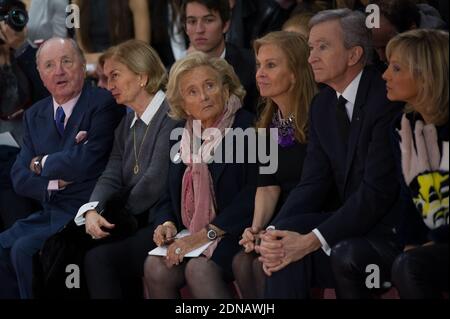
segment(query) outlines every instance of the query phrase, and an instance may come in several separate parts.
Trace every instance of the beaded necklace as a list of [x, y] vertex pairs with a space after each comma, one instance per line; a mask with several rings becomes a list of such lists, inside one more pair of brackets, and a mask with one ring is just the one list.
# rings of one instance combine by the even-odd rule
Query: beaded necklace
[[274, 112], [271, 125], [269, 127], [278, 129], [278, 144], [282, 147], [287, 147], [291, 146], [295, 144], [295, 134], [294, 119], [294, 115], [292, 114], [284, 120], [281, 115], [280, 110], [276, 111], [278, 112]]

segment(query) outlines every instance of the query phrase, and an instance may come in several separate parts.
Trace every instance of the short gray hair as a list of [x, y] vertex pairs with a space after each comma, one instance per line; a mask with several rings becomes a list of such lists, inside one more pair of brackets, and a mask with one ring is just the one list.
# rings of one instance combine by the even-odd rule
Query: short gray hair
[[311, 19], [309, 23], [310, 28], [321, 23], [334, 20], [338, 20], [341, 26], [343, 32], [344, 46], [347, 49], [357, 46], [361, 46], [363, 50], [362, 61], [363, 65], [371, 64], [373, 46], [372, 43], [372, 37], [371, 30], [365, 25], [366, 17], [362, 12], [357, 11], [353, 11], [347, 8], [343, 9], [325, 10], [318, 13], [313, 17]]
[[177, 61], [175, 63], [171, 68], [169, 76], [169, 80], [167, 86], [167, 91], [166, 95], [170, 106], [170, 111], [169, 116], [177, 120], [186, 119], [190, 118], [184, 110], [184, 100], [181, 91], [181, 79], [183, 75], [199, 67], [205, 66], [214, 70], [222, 85], [228, 87], [230, 95], [236, 95], [242, 102], [246, 93], [246, 92], [241, 83], [232, 66], [224, 59], [215, 57], [211, 57], [200, 51], [196, 51]]
[[82, 63], [85, 64], [86, 62], [85, 57], [81, 49], [78, 45], [76, 41], [71, 38], [54, 37], [47, 40], [39, 46], [39, 47], [36, 53], [36, 62], [37, 66], [39, 62], [39, 57], [42, 49], [48, 41], [59, 40], [68, 41], [71, 45]]

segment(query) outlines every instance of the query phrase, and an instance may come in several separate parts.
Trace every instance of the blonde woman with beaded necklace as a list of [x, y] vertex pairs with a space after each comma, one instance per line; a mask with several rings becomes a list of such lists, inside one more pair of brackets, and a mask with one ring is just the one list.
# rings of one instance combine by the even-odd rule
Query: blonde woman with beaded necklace
[[312, 71], [308, 62], [309, 49], [305, 40], [299, 33], [281, 31], [271, 33], [255, 41], [254, 46], [257, 63], [256, 79], [260, 94], [264, 101], [264, 106], [259, 120], [257, 124], [258, 128], [278, 128], [278, 169], [276, 173], [271, 175], [259, 175], [252, 226], [244, 231], [240, 243], [245, 249], [235, 256], [233, 263], [233, 271], [243, 297], [248, 298], [261, 298], [263, 293], [264, 275], [262, 269], [262, 265], [258, 260], [259, 247], [257, 237], [261, 234], [285, 201], [291, 189], [297, 185], [300, 179], [304, 159], [306, 154], [308, 111], [310, 103], [317, 90]]
[[[85, 224], [86, 233], [92, 236], [93, 240], [99, 240], [108, 237], [115, 226], [100, 214], [106, 202], [119, 192], [129, 192], [125, 207], [128, 213], [135, 216], [139, 223], [137, 231], [127, 238], [99, 245], [89, 251], [85, 258], [87, 284], [91, 298], [122, 298], [131, 296], [121, 287], [128, 286], [142, 287], [143, 264], [148, 252], [155, 247], [151, 239], [154, 231], [153, 224], [146, 221], [153, 219], [154, 209], [166, 186], [166, 179], [169, 163], [169, 135], [176, 122], [168, 117], [169, 106], [163, 90], [167, 81], [166, 71], [156, 52], [146, 43], [136, 40], [130, 40], [107, 50], [101, 59], [107, 80], [107, 87], [117, 102], [131, 108], [133, 112], [128, 113], [116, 130], [114, 145], [107, 167], [99, 179], [88, 203], [81, 207], [75, 219], [78, 225]], [[142, 295], [141, 290], [137, 288], [132, 294]]]

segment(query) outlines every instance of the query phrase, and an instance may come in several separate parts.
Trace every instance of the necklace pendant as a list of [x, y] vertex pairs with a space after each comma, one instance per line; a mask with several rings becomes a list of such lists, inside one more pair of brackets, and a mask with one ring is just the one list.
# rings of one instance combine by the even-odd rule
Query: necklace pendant
[[139, 172], [139, 166], [137, 163], [134, 167], [133, 171], [136, 176]]

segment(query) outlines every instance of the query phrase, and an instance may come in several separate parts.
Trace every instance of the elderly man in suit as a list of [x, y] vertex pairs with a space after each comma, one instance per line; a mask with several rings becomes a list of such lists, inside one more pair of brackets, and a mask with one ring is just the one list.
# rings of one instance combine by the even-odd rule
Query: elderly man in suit
[[42, 209], [26, 218], [18, 221], [0, 235], [0, 298], [32, 298], [32, 257], [42, 246], [46, 239], [59, 230], [74, 217], [79, 207], [88, 200], [98, 177], [105, 167], [112, 144], [115, 128], [123, 114], [123, 110], [114, 101], [108, 91], [84, 86], [85, 62], [84, 57], [74, 41], [70, 39], [52, 38], [41, 46], [36, 55], [37, 65], [40, 76], [51, 96], [38, 102], [24, 113], [24, 144], [13, 166], [11, 173], [14, 187], [17, 193], [40, 201]]
[[[395, 257], [398, 251], [393, 230], [395, 210], [399, 187], [395, 180], [395, 168], [389, 140], [389, 129], [391, 121], [400, 110], [399, 106], [387, 101], [385, 84], [378, 72], [367, 64], [370, 50], [370, 31], [365, 26], [365, 18], [363, 14], [346, 9], [321, 11], [311, 21], [309, 43], [311, 50], [309, 59], [316, 81], [327, 85], [314, 99], [311, 107], [309, 127], [309, 142], [301, 182], [291, 193], [273, 224], [277, 230], [269, 230], [262, 239], [261, 252], [264, 270], [268, 276], [266, 283], [266, 298], [308, 298], [312, 286], [331, 287], [335, 286], [332, 267], [351, 267], [356, 264], [365, 267], [370, 264], [381, 264]], [[330, 200], [330, 191], [340, 198], [338, 208], [331, 212], [323, 212], [323, 205]], [[354, 238], [359, 244], [348, 250], [345, 241]], [[338, 289], [338, 296], [345, 297], [342, 290]], [[360, 284], [366, 282], [363, 276]]]
[[191, 43], [192, 49], [206, 53], [209, 57], [220, 57], [225, 59], [234, 69], [239, 79], [247, 92], [244, 102], [244, 108], [254, 113], [256, 112], [257, 102], [257, 94], [255, 80], [255, 60], [253, 52], [238, 47], [233, 44], [225, 42], [225, 36], [230, 26], [231, 8], [228, 0], [188, 0], [183, 2], [182, 11], [182, 17], [185, 27], [185, 29]]

